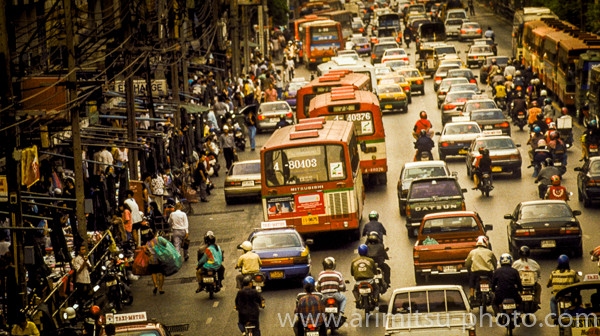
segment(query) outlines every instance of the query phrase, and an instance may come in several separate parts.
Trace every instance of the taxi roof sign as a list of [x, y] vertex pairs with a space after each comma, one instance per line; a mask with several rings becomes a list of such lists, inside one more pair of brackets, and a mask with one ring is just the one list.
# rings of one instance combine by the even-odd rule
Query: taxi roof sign
[[278, 221], [273, 221], [265, 222], [261, 222], [261, 229], [269, 229], [282, 228], [286, 228], [287, 226], [287, 222], [284, 220], [280, 220]]
[[116, 314], [110, 313], [105, 315], [107, 325], [108, 324], [121, 324], [139, 322], [147, 322], [147, 317], [146, 312], [137, 312], [133, 313]]

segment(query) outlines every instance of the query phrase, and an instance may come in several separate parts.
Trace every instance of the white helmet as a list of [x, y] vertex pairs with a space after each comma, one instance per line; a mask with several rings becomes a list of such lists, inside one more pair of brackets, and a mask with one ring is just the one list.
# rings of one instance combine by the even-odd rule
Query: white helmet
[[476, 246], [478, 246], [487, 247], [488, 243], [488, 240], [486, 236], [479, 236], [477, 239]]
[[249, 241], [245, 241], [241, 244], [241, 248], [245, 251], [247, 252], [252, 250], [252, 243]]
[[547, 96], [547, 91], [545, 90], [541, 90], [540, 95], [543, 96]]

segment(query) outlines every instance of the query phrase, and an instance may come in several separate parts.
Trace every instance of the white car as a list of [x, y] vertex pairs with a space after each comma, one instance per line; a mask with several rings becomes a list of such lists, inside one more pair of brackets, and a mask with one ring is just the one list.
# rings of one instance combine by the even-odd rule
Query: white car
[[483, 135], [483, 134], [477, 122], [467, 121], [465, 122], [450, 122], [445, 125], [441, 133], [438, 141], [438, 152], [440, 160], [445, 160], [446, 157], [450, 155], [466, 155], [473, 140]]

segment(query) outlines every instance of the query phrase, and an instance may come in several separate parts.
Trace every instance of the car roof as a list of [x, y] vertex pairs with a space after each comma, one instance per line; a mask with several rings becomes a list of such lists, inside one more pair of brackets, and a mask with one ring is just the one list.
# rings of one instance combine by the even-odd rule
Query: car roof
[[444, 161], [438, 160], [434, 160], [436, 161], [429, 161], [411, 162], [407, 162], [404, 164], [404, 168], [408, 168], [429, 167], [447, 167], [447, 165]]

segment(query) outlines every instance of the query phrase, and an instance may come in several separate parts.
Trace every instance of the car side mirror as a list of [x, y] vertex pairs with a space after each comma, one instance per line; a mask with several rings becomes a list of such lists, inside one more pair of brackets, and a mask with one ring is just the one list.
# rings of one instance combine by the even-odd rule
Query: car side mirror
[[388, 305], [386, 304], [380, 304], [378, 308], [379, 312], [387, 312], [388, 308]]
[[513, 218], [514, 217], [510, 214], [505, 214], [504, 217], [504, 219], [507, 219], [512, 220]]
[[572, 212], [574, 216], [578, 216], [582, 214], [583, 213], [579, 210], [573, 210]]
[[492, 231], [493, 229], [493, 225], [489, 224], [485, 224], [484, 227], [486, 231]]
[[312, 239], [306, 239], [305, 243], [308, 245], [312, 245], [314, 244], [314, 240]]
[[576, 167], [572, 170], [577, 171], [582, 171], [582, 168], [580, 167]]
[[468, 191], [466, 188], [462, 188], [461, 191], [464, 193]]
[[521, 144], [515, 144], [516, 147], [521, 147]]

